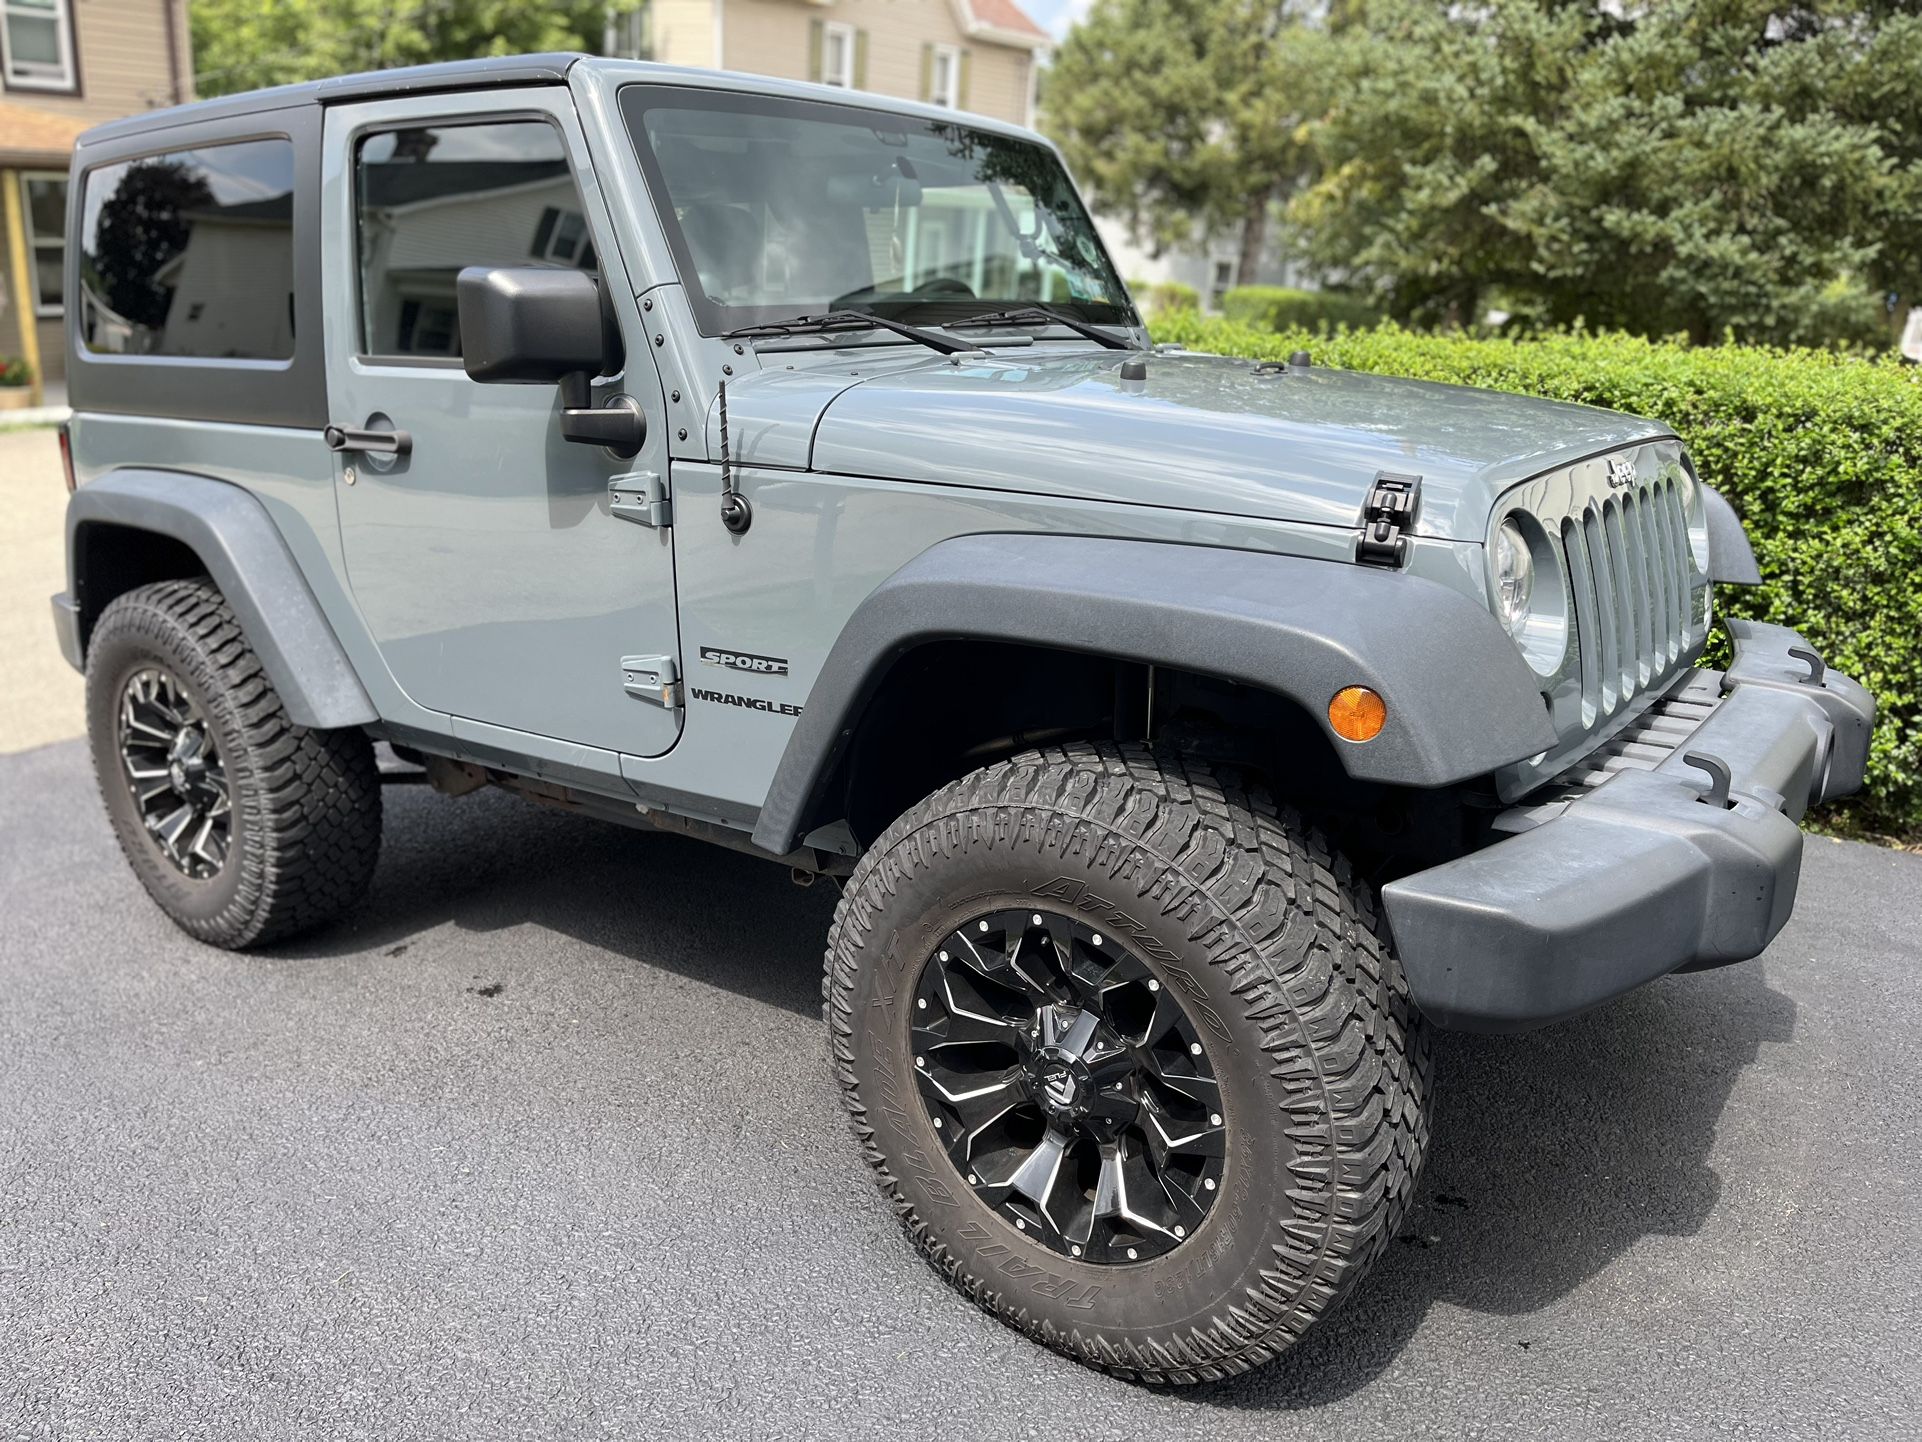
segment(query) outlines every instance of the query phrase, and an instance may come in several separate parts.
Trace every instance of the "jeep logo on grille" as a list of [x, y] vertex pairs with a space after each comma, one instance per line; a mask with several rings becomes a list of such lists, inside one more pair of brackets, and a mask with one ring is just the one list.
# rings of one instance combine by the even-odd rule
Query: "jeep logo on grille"
[[1608, 485], [1612, 488], [1623, 488], [1633, 484], [1636, 478], [1636, 470], [1632, 461], [1621, 456], [1610, 460], [1608, 464]]
[[699, 650], [700, 661], [729, 669], [758, 674], [781, 676], [789, 674], [788, 659], [740, 652], [702, 645]]

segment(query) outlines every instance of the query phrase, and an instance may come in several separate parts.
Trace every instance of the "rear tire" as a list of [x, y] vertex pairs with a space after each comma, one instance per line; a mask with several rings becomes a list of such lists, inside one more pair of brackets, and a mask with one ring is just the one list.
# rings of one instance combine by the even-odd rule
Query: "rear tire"
[[[1048, 1346], [1108, 1372], [1144, 1381], [1190, 1383], [1232, 1376], [1278, 1355], [1354, 1285], [1395, 1233], [1415, 1185], [1428, 1140], [1429, 1043], [1367, 888], [1300, 816], [1189, 761], [1136, 748], [1077, 746], [1019, 756], [948, 785], [895, 822], [856, 865], [830, 930], [825, 997], [834, 1062], [856, 1137], [911, 1236], [939, 1271], [982, 1308]], [[1123, 1019], [1082, 1035], [1114, 1037], [1077, 1090], [1055, 1061], [1027, 1061], [1034, 1039], [1101, 1007]], [[1057, 1134], [1078, 1172], [1047, 1171], [1042, 1206], [1013, 1178]], [[1185, 1096], [1219, 1093], [1187, 1129], [1220, 1130], [1185, 1160], [1168, 1141]], [[987, 1126], [974, 1125], [995, 1106], [961, 1101], [1006, 1076], [1026, 1099]], [[1017, 958], [1021, 975], [1038, 979], [1036, 1023], [1026, 1026]], [[1135, 1168], [1118, 1212], [1107, 1169]], [[1137, 1108], [1118, 1121], [1098, 1116], [1110, 1092]], [[1170, 996], [1184, 1015], [1152, 1048]], [[1127, 1062], [1142, 1060], [1135, 1081], [1101, 1081]], [[981, 943], [957, 974], [952, 959], [969, 937]], [[1004, 1070], [1000, 1026], [1013, 1027]]]
[[162, 581], [114, 599], [95, 626], [88, 646], [86, 712], [97, 783], [121, 848], [147, 892], [177, 926], [199, 939], [230, 950], [280, 940], [334, 920], [365, 892], [377, 858], [381, 825], [380, 783], [370, 739], [359, 730], [317, 730], [293, 724], [219, 590], [207, 579]]

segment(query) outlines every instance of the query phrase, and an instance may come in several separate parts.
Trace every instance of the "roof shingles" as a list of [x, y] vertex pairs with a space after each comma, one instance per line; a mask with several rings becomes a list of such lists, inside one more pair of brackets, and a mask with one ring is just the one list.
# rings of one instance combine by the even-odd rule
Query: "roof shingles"
[[968, 8], [978, 22], [1003, 31], [1028, 34], [1043, 39], [1049, 38], [1046, 31], [1022, 10], [1015, 0], [967, 0]]
[[64, 166], [74, 147], [76, 137], [93, 123], [43, 111], [0, 98], [0, 163], [58, 163]]

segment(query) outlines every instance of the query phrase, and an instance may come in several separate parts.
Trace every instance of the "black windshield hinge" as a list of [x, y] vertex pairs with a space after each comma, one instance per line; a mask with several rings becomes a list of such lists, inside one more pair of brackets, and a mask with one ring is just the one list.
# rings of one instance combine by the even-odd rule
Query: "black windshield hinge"
[[1413, 525], [1419, 504], [1421, 477], [1378, 472], [1364, 505], [1362, 519], [1362, 531], [1357, 543], [1356, 561], [1360, 564], [1397, 569], [1406, 561], [1409, 543], [1405, 532]]

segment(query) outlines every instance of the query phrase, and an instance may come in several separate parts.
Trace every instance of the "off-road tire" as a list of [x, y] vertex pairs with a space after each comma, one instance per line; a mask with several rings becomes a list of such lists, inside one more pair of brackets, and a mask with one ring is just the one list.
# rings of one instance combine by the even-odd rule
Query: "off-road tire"
[[[365, 893], [377, 859], [381, 828], [381, 789], [370, 739], [358, 730], [317, 730], [292, 723], [226, 601], [207, 579], [161, 581], [123, 594], [104, 610], [89, 639], [86, 672], [86, 714], [97, 783], [121, 848], [148, 894], [179, 927], [200, 940], [232, 950], [281, 940], [332, 921]], [[207, 880], [191, 879], [169, 864], [139, 819], [131, 792], [122, 775], [116, 725], [123, 688], [133, 674], [156, 663], [174, 675], [205, 717], [224, 765], [232, 804], [231, 841], [222, 867]]]
[[[1428, 1144], [1429, 1043], [1368, 889], [1299, 814], [1194, 762], [1133, 747], [1080, 745], [1031, 753], [982, 769], [942, 789], [899, 818], [858, 862], [830, 928], [824, 990], [833, 1061], [855, 1135], [910, 1236], [942, 1274], [979, 1306], [1053, 1349], [1121, 1377], [1187, 1384], [1236, 1375], [1281, 1353], [1353, 1286], [1398, 1230]], [[1164, 1255], [1138, 1264], [1088, 1266], [1041, 1245], [986, 1205], [948, 1159], [916, 1094], [906, 1002], [932, 946], [972, 914], [996, 907], [1041, 906], [1040, 895], [1105, 924], [1200, 1016], [1223, 1088], [1229, 1141], [1219, 1201], [1190, 1239]]]

